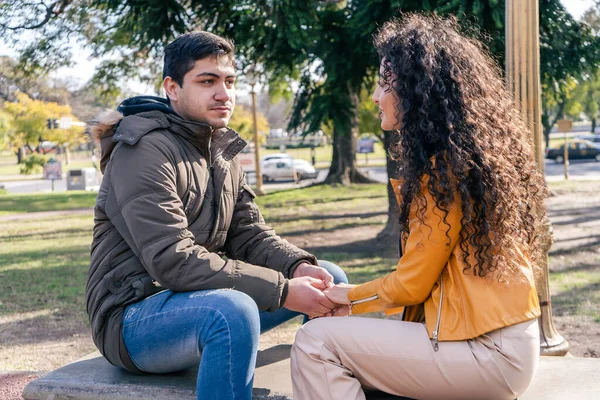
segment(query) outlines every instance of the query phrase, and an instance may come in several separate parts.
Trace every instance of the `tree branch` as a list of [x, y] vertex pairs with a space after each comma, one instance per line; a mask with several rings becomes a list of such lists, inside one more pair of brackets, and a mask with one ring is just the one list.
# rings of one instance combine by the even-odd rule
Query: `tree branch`
[[[29, 30], [33, 30], [38, 29], [42, 27], [48, 23], [54, 16], [59, 15], [66, 4], [63, 5], [60, 10], [54, 11], [54, 9], [57, 5], [61, 3], [61, 1], [57, 1], [48, 6], [41, 2], [39, 3], [46, 8], [44, 19], [40, 22], [34, 25], [27, 26], [27, 24], [20, 25], [14, 26], [8, 26], [4, 24], [0, 23], [0, 25], [6, 29], [14, 31], [24, 29]], [[63, 3], [68, 3], [67, 1]]]

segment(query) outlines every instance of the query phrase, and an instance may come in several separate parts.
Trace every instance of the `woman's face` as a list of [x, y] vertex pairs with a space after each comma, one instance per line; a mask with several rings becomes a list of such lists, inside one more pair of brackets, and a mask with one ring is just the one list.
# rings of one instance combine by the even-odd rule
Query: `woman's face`
[[386, 131], [396, 130], [400, 129], [401, 121], [396, 117], [399, 113], [399, 101], [392, 87], [388, 86], [383, 80], [384, 66], [383, 68], [384, 61], [382, 61], [380, 68], [380, 78], [371, 99], [378, 105], [380, 113], [381, 123], [381, 128]]

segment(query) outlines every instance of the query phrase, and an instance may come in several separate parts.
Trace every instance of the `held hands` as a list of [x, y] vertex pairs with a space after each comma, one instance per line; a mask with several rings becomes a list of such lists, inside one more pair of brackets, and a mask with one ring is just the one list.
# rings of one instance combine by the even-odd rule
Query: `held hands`
[[284, 306], [288, 309], [306, 314], [311, 318], [323, 316], [331, 316], [334, 310], [337, 306], [328, 299], [323, 292], [327, 287], [322, 281], [309, 276], [303, 276], [289, 280], [288, 293]]
[[348, 293], [355, 285], [341, 284], [335, 286], [333, 282], [333, 277], [324, 268], [306, 263], [302, 263], [296, 269], [293, 274], [293, 278], [289, 282], [288, 291], [288, 295], [284, 306], [291, 310], [301, 312], [307, 315], [311, 318], [326, 316], [341, 316], [348, 315], [350, 302], [348, 298]]
[[341, 283], [331, 287], [324, 290], [324, 293], [329, 300], [337, 304], [338, 304], [338, 308], [333, 312], [332, 316], [347, 316], [349, 313], [349, 309], [350, 301], [348, 297], [349, 291], [357, 285]]
[[322, 281], [326, 288], [334, 286], [334, 284], [332, 275], [328, 271], [321, 267], [307, 263], [308, 262], [303, 262], [296, 268], [293, 274], [292, 278], [296, 278], [305, 276], [309, 276]]

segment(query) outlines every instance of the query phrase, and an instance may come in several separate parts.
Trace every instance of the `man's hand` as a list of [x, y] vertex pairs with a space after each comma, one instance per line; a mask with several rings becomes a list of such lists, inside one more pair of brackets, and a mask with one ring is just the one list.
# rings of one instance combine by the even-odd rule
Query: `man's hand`
[[297, 311], [307, 315], [312, 318], [317, 317], [333, 315], [334, 310], [338, 308], [338, 305], [330, 301], [322, 291], [327, 288], [322, 280], [314, 278], [310, 276], [304, 276], [289, 280], [288, 292], [284, 307], [293, 311]]
[[317, 279], [321, 280], [326, 288], [334, 286], [334, 282], [332, 276], [328, 271], [321, 267], [307, 263], [308, 262], [304, 262], [297, 266], [294, 272], [292, 277], [296, 278], [308, 276]]

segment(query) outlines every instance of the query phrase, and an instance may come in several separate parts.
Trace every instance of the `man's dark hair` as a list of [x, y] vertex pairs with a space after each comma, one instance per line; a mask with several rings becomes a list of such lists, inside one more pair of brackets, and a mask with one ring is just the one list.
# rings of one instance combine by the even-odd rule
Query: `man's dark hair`
[[233, 60], [235, 47], [232, 41], [230, 40], [205, 31], [198, 31], [181, 35], [166, 46], [165, 51], [163, 70], [163, 81], [168, 75], [181, 86], [183, 86], [184, 75], [194, 67], [195, 61], [210, 57], [217, 57], [219, 61], [234, 64]]

